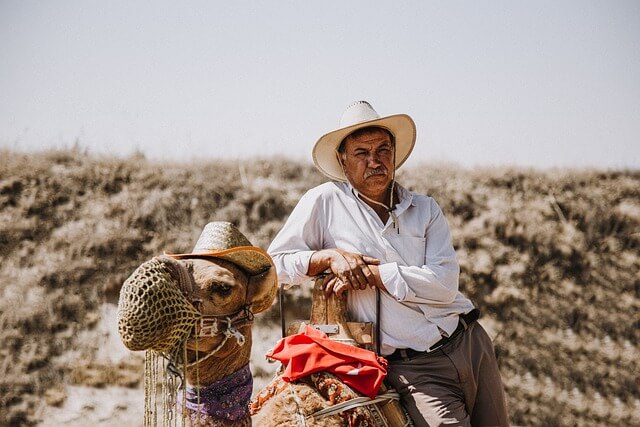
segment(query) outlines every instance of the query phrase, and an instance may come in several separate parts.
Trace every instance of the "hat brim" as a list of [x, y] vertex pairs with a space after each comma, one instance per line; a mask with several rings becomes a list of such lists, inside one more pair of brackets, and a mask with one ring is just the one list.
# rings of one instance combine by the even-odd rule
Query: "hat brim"
[[387, 130], [393, 134], [395, 139], [395, 168], [397, 169], [406, 161], [413, 149], [416, 139], [416, 127], [412, 118], [405, 114], [398, 114], [362, 122], [330, 132], [320, 137], [314, 146], [312, 153], [314, 164], [323, 174], [331, 179], [339, 181], [348, 181], [337, 158], [337, 149], [342, 141], [350, 134], [360, 129], [373, 126], [383, 128]]
[[191, 253], [175, 254], [165, 253], [165, 255], [179, 260], [183, 259], [206, 258], [218, 258], [232, 263], [245, 271], [252, 279], [250, 282], [253, 287], [257, 288], [250, 291], [254, 297], [252, 301], [252, 309], [255, 314], [263, 311], [270, 307], [275, 297], [278, 286], [278, 280], [275, 267], [271, 257], [266, 251], [258, 247], [250, 246], [239, 246], [228, 249], [216, 251], [208, 250], [197, 250]]
[[230, 262], [245, 270], [248, 274], [252, 276], [263, 273], [274, 265], [268, 253], [259, 247], [249, 246], [239, 246], [228, 249], [216, 251], [214, 250], [196, 250], [191, 253], [176, 254], [166, 253], [164, 254], [175, 259], [204, 258], [219, 258]]

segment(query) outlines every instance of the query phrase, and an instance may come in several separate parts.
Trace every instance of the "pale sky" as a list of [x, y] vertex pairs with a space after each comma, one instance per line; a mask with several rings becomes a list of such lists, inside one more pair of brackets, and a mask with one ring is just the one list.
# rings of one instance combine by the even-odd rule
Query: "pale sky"
[[137, 150], [154, 159], [231, 159], [249, 156], [282, 156], [310, 160], [310, 151], [317, 138], [336, 127], [343, 109], [354, 100], [367, 99], [381, 115], [408, 113], [418, 126], [418, 139], [409, 165], [425, 161], [456, 163], [464, 167], [493, 166], [640, 168], [640, 1], [519, 1], [190, 1], [60, 1], [0, 0], [0, 147], [30, 151], [78, 144], [92, 153], [127, 155]]

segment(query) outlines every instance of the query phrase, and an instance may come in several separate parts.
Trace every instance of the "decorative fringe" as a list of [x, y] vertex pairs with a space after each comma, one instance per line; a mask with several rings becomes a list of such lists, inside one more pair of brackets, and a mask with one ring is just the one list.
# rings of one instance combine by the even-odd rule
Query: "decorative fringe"
[[[187, 350], [186, 341], [180, 350], [174, 355], [165, 354], [150, 350], [145, 352], [144, 381], [144, 414], [143, 427], [158, 427], [158, 416], [161, 412], [161, 427], [167, 427], [188, 426], [190, 423], [184, 393], [180, 403], [178, 400], [178, 390], [186, 385]], [[196, 380], [199, 384], [199, 372], [196, 361]], [[198, 404], [200, 401], [200, 397], [198, 392]], [[196, 353], [197, 351], [197, 340], [196, 342]], [[157, 389], [160, 383], [160, 390]]]

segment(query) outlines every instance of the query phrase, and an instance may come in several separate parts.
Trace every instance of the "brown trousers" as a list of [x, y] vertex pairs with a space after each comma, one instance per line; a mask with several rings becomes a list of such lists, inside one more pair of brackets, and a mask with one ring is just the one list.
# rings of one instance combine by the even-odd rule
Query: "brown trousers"
[[468, 329], [437, 350], [408, 360], [391, 361], [388, 368], [387, 383], [400, 393], [403, 404], [416, 426], [438, 426], [445, 425], [468, 426], [508, 426], [509, 424], [503, 387], [492, 342], [480, 324], [474, 322]]

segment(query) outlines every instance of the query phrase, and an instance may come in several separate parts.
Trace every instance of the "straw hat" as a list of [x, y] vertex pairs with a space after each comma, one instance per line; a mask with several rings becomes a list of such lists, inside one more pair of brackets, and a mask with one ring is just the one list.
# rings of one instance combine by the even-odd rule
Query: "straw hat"
[[325, 175], [333, 180], [348, 181], [338, 160], [337, 150], [342, 141], [350, 134], [359, 129], [373, 126], [387, 129], [395, 138], [395, 168], [399, 168], [409, 156], [414, 146], [416, 138], [416, 129], [414, 121], [407, 114], [400, 114], [381, 117], [367, 101], [357, 101], [347, 107], [340, 120], [339, 128], [322, 136], [316, 143], [312, 152], [314, 164]]
[[175, 254], [165, 254], [175, 259], [204, 258], [218, 258], [231, 262], [246, 272], [250, 278], [249, 293], [252, 298], [252, 309], [255, 314], [269, 308], [274, 299], [277, 288], [277, 275], [270, 255], [261, 248], [253, 246], [250, 242], [232, 223], [220, 221], [208, 223], [204, 228], [196, 244], [191, 253]]

